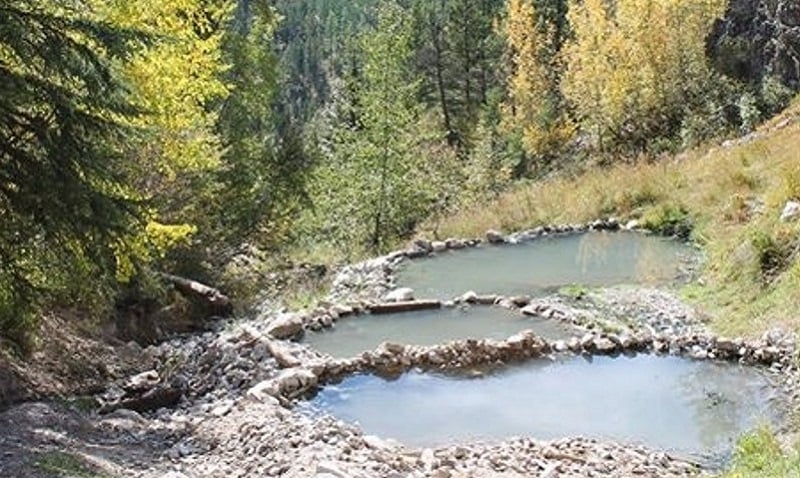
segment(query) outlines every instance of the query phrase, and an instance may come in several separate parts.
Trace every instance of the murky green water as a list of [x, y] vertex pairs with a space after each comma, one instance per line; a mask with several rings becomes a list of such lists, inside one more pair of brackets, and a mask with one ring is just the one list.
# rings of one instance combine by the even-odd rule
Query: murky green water
[[499, 307], [475, 306], [467, 308], [448, 308], [425, 311], [371, 316], [369, 315], [343, 319], [337, 322], [334, 329], [306, 334], [304, 341], [313, 347], [336, 357], [350, 357], [374, 348], [384, 341], [415, 345], [432, 345], [460, 339], [473, 338], [484, 338], [503, 339], [528, 328], [539, 335], [550, 340], [564, 339], [576, 334], [575, 330], [555, 320], [526, 317], [516, 311], [512, 311]]
[[636, 233], [594, 233], [547, 237], [515, 245], [495, 246], [486, 245], [466, 250], [444, 252], [431, 258], [408, 261], [398, 270], [397, 285], [414, 288], [417, 298], [452, 298], [470, 290], [480, 293], [519, 294], [534, 294], [571, 284], [606, 286], [621, 284], [654, 284], [670, 282], [679, 276], [682, 265], [686, 265], [694, 255], [693, 248], [678, 241]]
[[516, 436], [526, 436], [541, 439], [582, 436], [640, 444], [698, 457], [719, 456], [730, 450], [736, 436], [761, 422], [776, 419], [774, 391], [768, 378], [758, 370], [735, 365], [693, 361], [674, 357], [640, 356], [632, 358], [621, 357], [571, 358], [558, 362], [536, 361], [506, 369], [481, 378], [464, 378], [432, 374], [408, 373], [393, 381], [366, 375], [355, 376], [325, 388], [310, 403], [312, 409], [328, 412], [344, 420], [359, 423], [367, 433], [395, 439], [410, 445], [431, 446], [477, 439], [500, 439]]

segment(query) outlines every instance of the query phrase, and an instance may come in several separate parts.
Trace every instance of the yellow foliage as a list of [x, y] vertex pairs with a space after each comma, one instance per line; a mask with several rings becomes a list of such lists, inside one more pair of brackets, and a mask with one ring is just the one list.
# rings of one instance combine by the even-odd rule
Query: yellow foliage
[[116, 279], [122, 283], [127, 283], [134, 275], [136, 271], [135, 264], [147, 263], [156, 258], [162, 258], [170, 250], [180, 245], [188, 243], [192, 235], [197, 232], [197, 227], [186, 224], [168, 225], [151, 220], [147, 224], [142, 232], [135, 236], [119, 242], [115, 244], [116, 272]]
[[560, 66], [554, 50], [554, 28], [551, 24], [540, 29], [537, 25], [538, 18], [533, 3], [529, 0], [507, 0], [507, 19], [504, 28], [513, 68], [508, 82], [509, 92], [509, 101], [502, 107], [503, 115], [503, 126], [506, 131], [518, 130], [522, 132], [523, 145], [529, 154], [539, 157], [552, 157], [573, 135], [575, 131], [558, 104], [558, 85]]
[[209, 170], [219, 167], [221, 152], [220, 140], [212, 131], [218, 115], [207, 108], [210, 103], [226, 96], [230, 90], [219, 77], [226, 69], [221, 57], [222, 30], [218, 27], [231, 13], [232, 4], [222, 2], [206, 2], [199, 0], [142, 0], [135, 2], [124, 0], [95, 0], [95, 7], [100, 18], [122, 27], [141, 31], [151, 36], [151, 42], [141, 44], [135, 57], [122, 67], [124, 75], [133, 85], [135, 102], [144, 112], [135, 125], [147, 129], [153, 136], [141, 150], [138, 159], [148, 172], [166, 176], [171, 181], [184, 172]]
[[700, 89], [710, 75], [705, 56], [705, 39], [712, 23], [723, 11], [725, 0], [618, 0], [611, 12], [605, 0], [587, 0], [571, 2], [569, 18], [574, 37], [565, 47], [562, 55], [566, 70], [561, 89], [586, 127], [600, 142], [606, 134], [617, 137], [637, 134], [637, 130], [649, 117], [663, 122], [673, 109], [682, 108], [691, 92]]

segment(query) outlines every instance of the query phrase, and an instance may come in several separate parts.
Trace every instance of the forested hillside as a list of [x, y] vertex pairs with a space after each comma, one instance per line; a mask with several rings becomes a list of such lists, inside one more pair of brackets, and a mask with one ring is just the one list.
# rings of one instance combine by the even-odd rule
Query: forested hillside
[[[41, 311], [66, 308], [103, 321], [131, 303], [168, 303], [158, 273], [174, 274], [225, 287], [233, 282], [228, 263], [243, 251], [260, 251], [271, 258], [324, 257], [327, 262], [381, 251], [413, 235], [423, 221], [437, 233], [440, 219], [488, 201], [520, 181], [623, 162], [655, 160], [710, 139], [745, 134], [786, 105], [800, 86], [800, 40], [790, 27], [800, 23], [800, 13], [790, 5], [750, 9], [753, 2], [714, 0], [263, 0], [6, 0], [0, 7], [0, 307], [0, 336], [25, 349]], [[771, 29], [757, 27], [766, 15]]]

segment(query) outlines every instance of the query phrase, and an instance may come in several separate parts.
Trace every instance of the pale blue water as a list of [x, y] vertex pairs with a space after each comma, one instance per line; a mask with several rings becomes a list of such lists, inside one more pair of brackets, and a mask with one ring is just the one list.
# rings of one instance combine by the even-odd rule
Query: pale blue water
[[457, 307], [415, 312], [381, 315], [365, 315], [339, 320], [333, 329], [309, 333], [304, 337], [304, 342], [317, 349], [337, 357], [353, 357], [366, 350], [372, 350], [384, 341], [414, 345], [432, 345], [460, 339], [478, 338], [504, 339], [526, 329], [531, 329], [537, 334], [549, 340], [565, 339], [577, 334], [574, 329], [557, 321], [540, 318], [525, 317], [518, 311], [512, 311], [500, 307], [474, 306], [465, 309]]
[[412, 372], [392, 381], [369, 375], [352, 376], [339, 384], [325, 387], [310, 403], [311, 409], [330, 413], [342, 420], [359, 423], [366, 433], [395, 439], [413, 446], [432, 446], [478, 439], [501, 439], [518, 436], [546, 439], [581, 436], [640, 444], [695, 456], [719, 455], [730, 451], [737, 436], [761, 422], [773, 422], [779, 418], [775, 389], [761, 371], [736, 365], [669, 357], [639, 355], [633, 358], [621, 357], [568, 358], [557, 362], [537, 361], [504, 369], [481, 378], [468, 378]]
[[479, 293], [494, 293], [506, 295], [534, 294], [571, 284], [594, 286], [607, 286], [623, 284], [664, 284], [679, 278], [682, 265], [688, 264], [695, 255], [695, 250], [685, 243], [657, 236], [626, 232], [591, 232], [591, 233], [544, 237], [514, 245], [492, 246], [488, 245], [462, 250], [439, 253], [433, 257], [408, 261], [401, 265], [397, 273], [397, 285], [414, 288], [417, 298], [436, 298], [449, 299], [471, 290]]

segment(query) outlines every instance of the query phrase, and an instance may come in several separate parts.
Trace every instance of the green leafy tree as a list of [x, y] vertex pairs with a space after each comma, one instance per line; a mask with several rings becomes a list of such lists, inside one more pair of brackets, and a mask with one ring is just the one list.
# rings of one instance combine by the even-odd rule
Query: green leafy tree
[[417, 102], [418, 82], [409, 80], [412, 54], [410, 22], [406, 11], [392, 2], [379, 7], [375, 29], [361, 35], [359, 43], [363, 57], [358, 76], [350, 79], [353, 91], [344, 96], [348, 101], [339, 108], [336, 128], [333, 134], [330, 157], [317, 171], [313, 188], [319, 222], [323, 232], [338, 241], [340, 246], [349, 247], [356, 245], [374, 250], [383, 249], [392, 238], [409, 233], [431, 201], [421, 181], [420, 159], [415, 153], [420, 140], [414, 125], [421, 111]]

